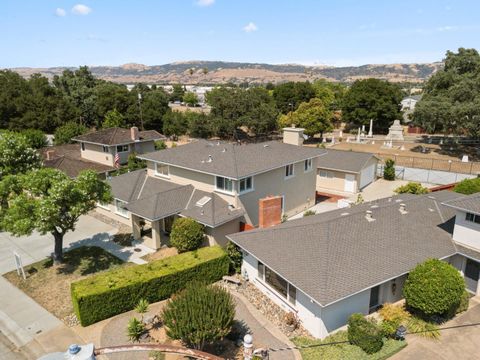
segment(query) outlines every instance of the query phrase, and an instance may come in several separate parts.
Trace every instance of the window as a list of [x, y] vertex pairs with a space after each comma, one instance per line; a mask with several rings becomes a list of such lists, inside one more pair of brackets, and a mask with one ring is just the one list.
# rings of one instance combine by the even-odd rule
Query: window
[[280, 294], [284, 298], [288, 300], [292, 305], [296, 305], [296, 288], [274, 272], [267, 267], [262, 263], [258, 262], [257, 268], [258, 272], [258, 278], [264, 281]]
[[334, 178], [334, 174], [331, 172], [323, 170], [320, 170], [319, 172], [319, 176], [325, 178]]
[[293, 177], [294, 175], [294, 164], [288, 164], [290, 165], [286, 165], [285, 170], [285, 176], [286, 178]]
[[475, 222], [475, 223], [480, 224], [480, 215], [478, 215], [471, 213], [466, 213], [466, 221]]
[[115, 200], [115, 213], [126, 218], [129, 218], [129, 213], [124, 207], [126, 204], [126, 202], [116, 199]]
[[97, 206], [105, 210], [110, 211], [110, 208], [108, 203], [98, 202], [97, 201]]
[[129, 145], [117, 145], [116, 149], [117, 153], [124, 152], [128, 152], [129, 150]]
[[242, 193], [244, 193], [253, 190], [253, 178], [251, 177], [246, 177], [248, 178], [241, 179], [239, 182], [239, 192]]
[[81, 145], [81, 150], [84, 151], [85, 151], [85, 143], [82, 142]]
[[307, 172], [311, 170], [312, 168], [312, 160], [311, 158], [304, 161], [304, 171]]
[[264, 280], [265, 276], [265, 267], [263, 263], [259, 262], [258, 263], [257, 267], [258, 273], [258, 277], [263, 280]]
[[216, 190], [218, 190], [231, 193], [233, 192], [233, 181], [230, 179], [222, 177], [217, 176], [216, 179]]
[[103, 152], [105, 153], [109, 153], [109, 147], [107, 146], [103, 146]]
[[167, 165], [155, 163], [155, 175], [163, 177], [169, 177], [169, 166]]

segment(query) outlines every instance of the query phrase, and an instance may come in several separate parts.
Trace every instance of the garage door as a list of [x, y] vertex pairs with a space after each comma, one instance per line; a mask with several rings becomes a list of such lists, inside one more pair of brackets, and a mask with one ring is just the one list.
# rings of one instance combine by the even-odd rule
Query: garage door
[[361, 170], [360, 179], [360, 189], [364, 188], [366, 186], [374, 181], [375, 177], [375, 164], [371, 164], [371, 165]]

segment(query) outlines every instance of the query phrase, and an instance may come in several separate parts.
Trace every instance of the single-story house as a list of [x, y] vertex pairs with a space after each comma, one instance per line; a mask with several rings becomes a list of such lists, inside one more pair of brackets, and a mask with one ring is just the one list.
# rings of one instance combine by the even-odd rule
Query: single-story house
[[[456, 220], [455, 200], [463, 199], [464, 195], [442, 190], [433, 194], [419, 195], [404, 194], [359, 205], [286, 222], [270, 228], [252, 230], [227, 236], [243, 250], [242, 275], [286, 311], [296, 313], [305, 328], [315, 337], [322, 338], [345, 324], [352, 313], [368, 314], [387, 302], [394, 302], [402, 299], [402, 288], [409, 271], [418, 264], [429, 258], [445, 259], [462, 271], [466, 268], [465, 262], [470, 261], [469, 276], [478, 281], [480, 252], [480, 246], [476, 249], [452, 237]], [[468, 221], [476, 226], [476, 239], [480, 244], [480, 224], [475, 224], [476, 214], [463, 216], [473, 221]], [[469, 288], [474, 293], [479, 294], [477, 282]], [[478, 210], [480, 198], [475, 201]]]
[[328, 149], [325, 155], [320, 158], [317, 163], [317, 191], [328, 192], [330, 191], [349, 194], [355, 194], [376, 180], [376, 176], [379, 159], [375, 155], [371, 153], [348, 151]]

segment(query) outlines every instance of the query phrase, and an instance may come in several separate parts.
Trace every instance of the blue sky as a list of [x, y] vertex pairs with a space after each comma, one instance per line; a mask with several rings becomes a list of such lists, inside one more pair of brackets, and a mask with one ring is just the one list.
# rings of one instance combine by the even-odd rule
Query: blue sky
[[278, 63], [295, 63], [344, 66], [371, 63], [428, 62], [441, 60], [447, 50], [455, 50], [459, 47], [480, 47], [480, 1], [445, 0], [404, 0], [400, 1], [382, 0], [329, 0], [88, 0], [83, 1], [51, 0], [0, 0], [0, 67], [36, 66], [118, 65], [132, 62], [150, 65], [189, 60], [215, 60]]

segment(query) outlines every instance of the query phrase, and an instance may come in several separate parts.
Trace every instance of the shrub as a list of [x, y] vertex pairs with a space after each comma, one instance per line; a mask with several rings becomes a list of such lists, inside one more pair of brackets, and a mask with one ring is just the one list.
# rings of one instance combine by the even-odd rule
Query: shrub
[[468, 195], [480, 192], [480, 178], [476, 177], [478, 178], [469, 179], [465, 179], [460, 182], [455, 186], [453, 190], [458, 193]]
[[443, 261], [436, 259], [430, 259], [416, 266], [409, 274], [403, 288], [403, 292], [405, 297], [407, 306], [428, 318], [434, 316], [447, 316], [458, 308], [465, 289], [464, 279], [454, 267]]
[[239, 274], [241, 271], [241, 267], [243, 259], [243, 256], [238, 246], [231, 242], [229, 242], [226, 247], [225, 250], [229, 258], [230, 262], [230, 272], [234, 272]]
[[204, 233], [204, 226], [200, 224], [193, 219], [189, 218], [176, 218], [172, 226], [172, 230], [170, 236], [170, 242], [172, 246], [176, 247], [179, 253], [190, 251], [197, 249], [202, 245], [205, 236]]
[[187, 346], [197, 349], [202, 349], [207, 344], [217, 340], [223, 339], [231, 330], [235, 314], [235, 304], [233, 299], [229, 293], [221, 287], [196, 283], [191, 283], [187, 288], [176, 295], [167, 303], [162, 313], [162, 319], [166, 327], [166, 333], [171, 339], [180, 340]]
[[312, 210], [308, 210], [303, 213], [303, 217], [312, 216], [312, 215], [316, 215], [316, 212]]
[[58, 145], [72, 143], [72, 138], [83, 134], [87, 132], [87, 128], [85, 126], [78, 124], [74, 122], [68, 122], [63, 125], [57, 128], [54, 134], [55, 140], [55, 144]]
[[409, 320], [407, 324], [407, 328], [409, 333], [414, 333], [415, 335], [430, 339], [438, 339], [440, 336], [439, 326], [434, 323], [423, 320], [413, 315]]
[[462, 294], [458, 308], [457, 307], [456, 312], [457, 314], [465, 311], [468, 310], [469, 305], [470, 295], [468, 292], [469, 291], [464, 290], [463, 294]]
[[146, 161], [138, 158], [136, 153], [133, 152], [128, 155], [128, 159], [127, 166], [128, 171], [134, 171], [140, 169], [147, 168]]
[[135, 318], [131, 318], [128, 323], [127, 330], [127, 335], [129, 339], [133, 342], [138, 342], [140, 338], [145, 331], [145, 326], [142, 322]]
[[384, 171], [384, 176], [383, 176], [385, 180], [391, 181], [395, 180], [395, 169], [394, 164], [395, 166], [395, 161], [391, 159], [387, 159], [385, 162]]
[[165, 142], [166, 141], [161, 140], [157, 140], [156, 142], [155, 140], [154, 147], [155, 145], [155, 150], [163, 150], [167, 148], [167, 146]]
[[28, 145], [32, 148], [35, 149], [39, 149], [44, 147], [47, 146], [47, 140], [45, 135], [41, 130], [37, 129], [26, 129], [21, 132], [21, 134], [25, 136], [27, 140]]
[[149, 306], [149, 302], [145, 299], [140, 299], [137, 304], [135, 308], [135, 311], [140, 314], [145, 314], [148, 310]]
[[219, 280], [228, 273], [229, 260], [222, 248], [216, 246], [199, 249], [198, 251], [181, 254], [146, 264], [124, 267], [90, 277], [71, 284], [71, 293], [74, 310], [82, 326], [86, 326], [118, 314], [134, 309], [140, 299], [145, 299], [151, 303], [166, 299], [176, 292], [186, 287], [189, 282], [196, 280], [201, 280], [207, 282], [213, 282]]
[[348, 321], [348, 340], [351, 344], [359, 347], [368, 354], [372, 354], [377, 352], [383, 347], [383, 335], [381, 330], [373, 319], [366, 319], [361, 313], [356, 313], [351, 315]]
[[407, 184], [399, 187], [394, 190], [395, 193], [400, 194], [406, 193], [413, 194], [425, 194], [429, 192], [428, 188], [424, 187], [419, 183], [415, 182], [410, 182]]
[[382, 329], [385, 336], [389, 337], [393, 337], [396, 331], [400, 325], [406, 326], [411, 316], [404, 308], [403, 306], [395, 305], [386, 303], [378, 312], [382, 319], [380, 326]]

